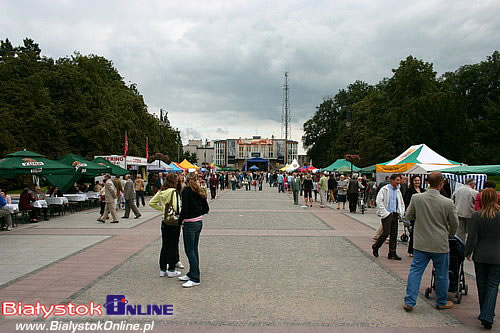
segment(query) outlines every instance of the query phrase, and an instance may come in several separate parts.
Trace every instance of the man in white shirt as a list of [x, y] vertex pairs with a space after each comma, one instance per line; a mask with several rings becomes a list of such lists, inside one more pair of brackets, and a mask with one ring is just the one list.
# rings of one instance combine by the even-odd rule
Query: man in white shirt
[[478, 193], [475, 189], [475, 180], [472, 178], [468, 178], [465, 185], [459, 188], [453, 193], [452, 198], [454, 202], [456, 207], [459, 220], [459, 224], [457, 232], [457, 235], [465, 244], [468, 225], [470, 222], [471, 217], [474, 210], [474, 201]]

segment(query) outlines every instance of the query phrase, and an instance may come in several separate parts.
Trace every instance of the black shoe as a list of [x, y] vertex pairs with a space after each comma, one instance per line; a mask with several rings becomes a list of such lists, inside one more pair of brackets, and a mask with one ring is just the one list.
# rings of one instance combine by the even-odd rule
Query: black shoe
[[392, 254], [394, 255], [390, 255], [389, 254], [388, 259], [395, 260], [401, 260], [401, 256], [400, 258], [397, 254]]
[[130, 217], [126, 216], [123, 216], [120, 218], [125, 218], [126, 219]]
[[484, 320], [481, 320], [481, 325], [482, 325], [487, 329], [492, 329], [492, 323], [489, 322]]
[[139, 215], [135, 217], [135, 219], [139, 219], [142, 215]]
[[372, 252], [374, 257], [379, 257], [378, 250], [378, 248], [373, 248], [372, 246]]

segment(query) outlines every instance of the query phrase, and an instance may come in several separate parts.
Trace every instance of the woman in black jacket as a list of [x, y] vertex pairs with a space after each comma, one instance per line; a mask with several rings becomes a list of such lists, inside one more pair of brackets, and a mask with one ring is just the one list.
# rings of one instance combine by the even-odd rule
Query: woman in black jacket
[[483, 326], [488, 329], [492, 328], [493, 320], [498, 292], [498, 288], [500, 281], [500, 209], [495, 189], [487, 188], [481, 192], [481, 198], [482, 208], [480, 212], [473, 212], [468, 233], [465, 255], [471, 261], [471, 253], [474, 264], [480, 309], [480, 313], [478, 318]]
[[[411, 198], [414, 194], [421, 193], [425, 192], [425, 190], [422, 186], [421, 177], [417, 175], [414, 175], [411, 179], [410, 184], [408, 188], [405, 193], [405, 195], [403, 199], [405, 204], [405, 207], [409, 207], [411, 200]], [[413, 232], [415, 221], [416, 220], [411, 220], [411, 226], [409, 239], [408, 250], [408, 254], [411, 258], [413, 255]]]
[[179, 222], [183, 224], [183, 233], [184, 249], [190, 265], [189, 271], [186, 275], [179, 277], [179, 280], [186, 281], [183, 285], [184, 288], [200, 285], [199, 257], [198, 248], [199, 238], [202, 228], [202, 215], [209, 213], [209, 208], [206, 197], [201, 188], [197, 182], [197, 178], [195, 173], [189, 173], [186, 182], [186, 186], [182, 192], [182, 206], [179, 219]]

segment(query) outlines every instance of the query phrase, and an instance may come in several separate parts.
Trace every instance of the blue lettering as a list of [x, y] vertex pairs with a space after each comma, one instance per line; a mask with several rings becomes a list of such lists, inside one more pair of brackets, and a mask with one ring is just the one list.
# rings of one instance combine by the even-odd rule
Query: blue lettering
[[165, 304], [164, 306], [163, 304], [163, 315], [171, 315], [175, 314], [173, 312], [173, 305], [169, 305]]
[[[127, 312], [127, 314], [130, 315], [135, 315], [137, 314], [137, 310], [135, 305], [128, 305], [126, 306]], [[138, 305], [139, 307], [141, 306], [139, 305]]]
[[158, 305], [152, 305], [152, 314], [155, 315], [162, 315], [162, 306]]
[[107, 295], [105, 304], [106, 310], [107, 315], [124, 315], [125, 313], [125, 303], [121, 301], [124, 300], [126, 296], [122, 295]]

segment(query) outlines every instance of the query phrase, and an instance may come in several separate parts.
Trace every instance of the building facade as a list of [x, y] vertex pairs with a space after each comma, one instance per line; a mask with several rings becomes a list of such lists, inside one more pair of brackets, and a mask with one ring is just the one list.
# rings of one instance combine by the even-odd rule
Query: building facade
[[204, 167], [208, 166], [212, 163], [214, 163], [214, 147], [210, 141], [206, 140], [204, 145], [202, 139], [196, 140], [188, 140], [188, 144], [183, 146], [183, 150], [191, 153], [192, 154], [196, 154], [198, 161], [198, 166]]
[[[230, 167], [241, 170], [248, 159], [257, 158], [269, 160], [270, 168], [273, 169], [280, 168], [297, 158], [298, 142], [293, 140], [277, 139], [273, 137], [270, 139], [263, 139], [259, 136], [255, 136], [250, 139], [236, 139], [216, 140], [214, 143], [214, 163], [220, 166]], [[259, 168], [264, 169], [264, 162], [260, 162]], [[251, 165], [246, 166], [250, 167]]]

